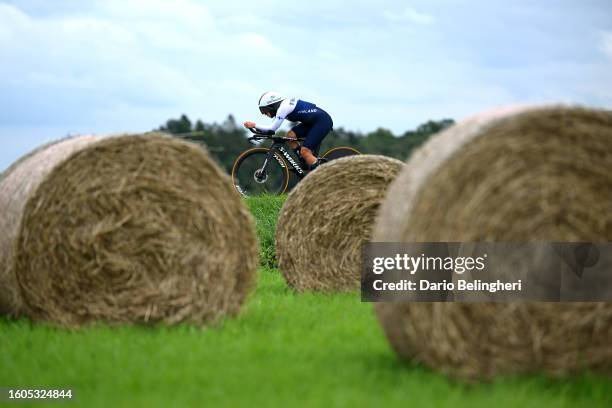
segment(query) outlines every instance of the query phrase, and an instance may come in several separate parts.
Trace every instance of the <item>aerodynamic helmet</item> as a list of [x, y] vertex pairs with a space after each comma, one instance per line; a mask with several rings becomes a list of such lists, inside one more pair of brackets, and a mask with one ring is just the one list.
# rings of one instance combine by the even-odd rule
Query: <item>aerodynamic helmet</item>
[[285, 97], [281, 96], [278, 92], [272, 91], [268, 91], [263, 94], [260, 98], [258, 103], [260, 112], [265, 115], [271, 114], [271, 116], [275, 116], [279, 106]]

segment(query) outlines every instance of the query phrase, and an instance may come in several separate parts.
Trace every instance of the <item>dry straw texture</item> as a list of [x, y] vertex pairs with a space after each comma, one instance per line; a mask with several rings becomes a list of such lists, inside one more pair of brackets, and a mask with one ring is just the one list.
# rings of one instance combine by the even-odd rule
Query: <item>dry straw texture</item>
[[[413, 156], [390, 188], [375, 229], [374, 240], [391, 242], [466, 241], [532, 242], [541, 241], [612, 241], [612, 111], [552, 106], [542, 107], [501, 109], [474, 117], [436, 136]], [[379, 318], [393, 347], [405, 359], [415, 359], [443, 372], [463, 379], [489, 379], [498, 374], [544, 372], [554, 375], [564, 375], [585, 369], [612, 369], [612, 303], [547, 304], [543, 303], [443, 303], [377, 304]]]
[[361, 265], [361, 244], [369, 239], [377, 211], [388, 186], [403, 166], [403, 162], [383, 156], [361, 155], [336, 160], [322, 166], [307, 177], [290, 193], [281, 211], [276, 231], [276, 245], [279, 268], [289, 285], [299, 291], [313, 290], [328, 291], [338, 291], [355, 289], [359, 286]]
[[224, 315], [236, 314], [254, 282], [258, 251], [252, 219], [227, 177], [201, 148], [167, 137], [150, 134], [107, 138], [81, 137], [64, 140], [36, 152], [12, 167], [0, 185], [1, 222], [12, 233], [0, 242], [2, 254], [2, 287], [11, 289], [0, 292], [6, 312], [27, 315], [36, 320], [44, 320], [71, 327], [94, 321], [117, 323], [167, 323], [190, 322], [198, 324], [212, 322]]
[[25, 205], [29, 197], [41, 183], [44, 178], [56, 165], [64, 160], [76, 151], [100, 139], [94, 136], [82, 136], [77, 139], [64, 139], [46, 144], [36, 149], [19, 159], [4, 172], [0, 185], [0, 235], [0, 315], [17, 315], [21, 313], [23, 305], [14, 271], [12, 267], [15, 241], [18, 234]]

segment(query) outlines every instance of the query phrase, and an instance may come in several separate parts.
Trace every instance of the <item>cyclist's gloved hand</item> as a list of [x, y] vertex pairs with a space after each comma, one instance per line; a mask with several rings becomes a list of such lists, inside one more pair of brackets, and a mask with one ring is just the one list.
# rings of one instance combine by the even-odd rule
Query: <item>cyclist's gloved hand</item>
[[251, 121], [245, 121], [244, 123], [244, 127], [247, 128], [254, 128], [256, 127], [256, 123]]

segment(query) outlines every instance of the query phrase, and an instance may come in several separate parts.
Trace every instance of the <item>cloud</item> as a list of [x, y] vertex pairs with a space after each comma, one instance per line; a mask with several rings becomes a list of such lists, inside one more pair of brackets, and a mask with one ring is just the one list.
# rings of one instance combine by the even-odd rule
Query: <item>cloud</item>
[[[243, 67], [246, 61], [258, 62], [267, 58], [280, 58], [282, 51], [263, 34], [218, 27], [206, 7], [194, 1], [180, 0], [172, 3], [159, 0], [112, 0], [95, 2], [88, 12], [37, 15], [26, 13], [16, 6], [0, 3], [0, 58], [4, 63], [0, 65], [0, 103], [3, 107], [0, 120], [5, 126], [46, 122], [51, 124], [67, 123], [92, 127], [106, 127], [100, 123], [112, 123], [118, 128], [143, 126], [146, 108], [150, 109], [151, 117], [159, 114], [160, 109], [177, 113], [191, 109], [201, 111], [206, 100], [221, 99], [228, 94], [218, 85], [231, 78], [230, 84], [240, 84], [239, 89], [245, 90]], [[216, 117], [232, 111], [231, 105], [214, 105]], [[159, 115], [158, 121], [167, 118]]]
[[179, 23], [183, 25], [196, 26], [209, 26], [214, 22], [207, 7], [200, 3], [189, 0], [175, 0], [171, 2], [166, 0], [98, 0], [96, 3], [96, 11], [107, 17], [115, 19], [131, 21], [137, 20], [171, 22]]
[[260, 34], [250, 32], [239, 35], [238, 40], [238, 45], [243, 49], [251, 53], [258, 53], [265, 54], [269, 57], [277, 57], [281, 53], [279, 49], [269, 40], [264, 36]]
[[388, 10], [383, 12], [383, 16], [390, 21], [395, 22], [409, 22], [422, 25], [427, 25], [432, 24], [435, 20], [433, 16], [429, 14], [421, 12], [409, 7], [405, 7], [400, 13], [390, 11]]
[[475, 0], [469, 9], [453, 0], [415, 1], [409, 9], [402, 0], [357, 1], [348, 6], [327, 0], [297, 3], [274, 0], [247, 2], [207, 2], [200, 0], [96, 0], [77, 2], [73, 0], [0, 0], [0, 156], [19, 127], [31, 127], [36, 134], [63, 136], [68, 133], [148, 130], [181, 113], [208, 121], [222, 121], [229, 112], [242, 120], [259, 118], [255, 101], [268, 88], [316, 102], [331, 112], [337, 126], [368, 131], [382, 125], [399, 134], [429, 119], [444, 117], [460, 118], [495, 105], [516, 102], [567, 100], [594, 106], [612, 106], [612, 31], [603, 17], [607, 4], [602, 0], [577, 4], [566, 2], [552, 9], [526, 0], [516, 0], [511, 9], [486, 0]]
[[601, 39], [600, 48], [602, 52], [606, 55], [608, 59], [612, 60], [612, 32], [607, 32], [603, 31], [605, 32], [601, 32]]

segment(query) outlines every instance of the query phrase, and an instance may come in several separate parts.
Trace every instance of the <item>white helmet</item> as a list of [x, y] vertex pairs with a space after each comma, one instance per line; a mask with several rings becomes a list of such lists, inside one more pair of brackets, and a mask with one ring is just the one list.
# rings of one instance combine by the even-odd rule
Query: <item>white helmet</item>
[[263, 94], [260, 98], [258, 103], [260, 112], [265, 115], [269, 113], [274, 116], [280, 104], [286, 97], [281, 96], [278, 92], [272, 91], [268, 91]]

